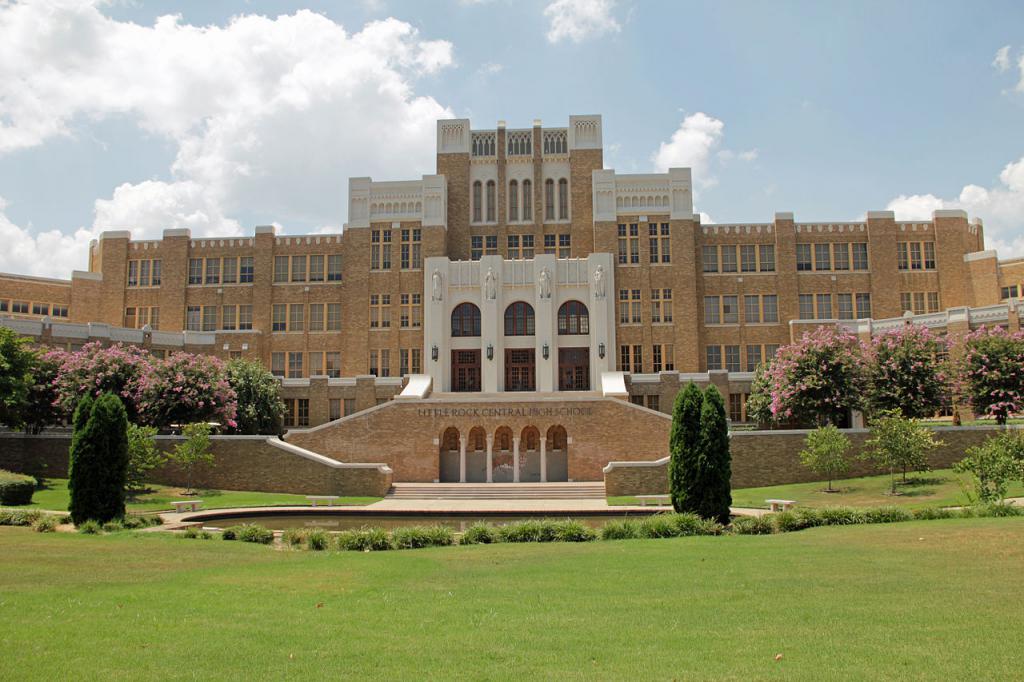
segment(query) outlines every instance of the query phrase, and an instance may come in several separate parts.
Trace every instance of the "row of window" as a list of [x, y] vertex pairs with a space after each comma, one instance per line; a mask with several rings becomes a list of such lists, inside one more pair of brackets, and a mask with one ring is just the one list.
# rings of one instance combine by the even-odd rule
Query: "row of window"
[[[422, 231], [418, 228], [406, 228], [398, 231], [399, 243], [399, 268], [405, 270], [422, 268]], [[392, 266], [392, 253], [393, 229], [376, 229], [371, 231], [371, 270], [390, 270]], [[339, 263], [339, 275], [340, 280], [340, 260]]]
[[[741, 345], [706, 345], [706, 365], [708, 371], [717, 370], [726, 370], [730, 372], [738, 372], [742, 371], [753, 372], [763, 362], [771, 360], [779, 349], [780, 344], [751, 344], [746, 346], [745, 365], [741, 361]], [[740, 369], [745, 367], [745, 371]]]
[[150, 306], [148, 307], [126, 307], [124, 315], [124, 327], [134, 329], [140, 329], [148, 325], [154, 330], [159, 330], [159, 306]]
[[[401, 293], [399, 297], [399, 328], [420, 328], [422, 324], [422, 295], [418, 293]], [[369, 298], [370, 324], [370, 329], [389, 329], [392, 325], [391, 307], [392, 299], [392, 294], [371, 294]]]
[[134, 259], [128, 261], [127, 282], [128, 287], [150, 287], [160, 286], [161, 282], [161, 259]]
[[702, 269], [703, 273], [768, 272], [775, 272], [775, 246], [770, 244], [731, 244], [729, 245], [706, 245], [702, 247]]
[[[670, 228], [670, 223], [648, 223], [647, 229], [648, 257], [650, 263], [655, 264], [671, 263]], [[618, 224], [617, 230], [618, 240], [618, 264], [640, 264], [640, 227], [637, 222], [627, 224]]]
[[[820, 293], [818, 294], [800, 294], [798, 298], [799, 314], [799, 319], [861, 319], [871, 317], [871, 299], [869, 293], [846, 293], [838, 294]], [[833, 305], [833, 298], [835, 303], [835, 309]]]
[[1005, 287], [1001, 287], [1000, 292], [1000, 298], [1003, 299], [1017, 298], [1019, 294], [1019, 288], [1016, 284]]
[[[536, 245], [535, 236], [531, 234], [509, 234], [506, 240], [507, 247], [505, 257], [509, 259], [533, 259], [536, 252]], [[571, 254], [571, 234], [544, 234], [543, 239], [543, 253], [547, 255], [555, 255], [559, 258], [569, 258]], [[479, 260], [485, 255], [498, 255], [498, 237], [494, 235], [472, 235], [471, 240], [471, 247], [470, 251], [472, 260]]]
[[305, 353], [300, 351], [290, 352], [280, 352], [276, 351], [271, 353], [271, 373], [278, 377], [297, 378], [303, 378], [309, 376], [327, 376], [331, 378], [341, 378], [341, 353], [336, 351], [316, 351]]
[[[186, 306], [186, 330], [193, 331], [242, 330], [253, 330], [253, 307], [250, 303], [245, 305], [228, 305]], [[158, 319], [158, 308], [151, 308], [149, 315]], [[141, 320], [142, 311], [146, 308], [137, 308], [138, 314], [137, 321]], [[133, 308], [127, 308], [126, 313], [126, 324], [128, 319], [128, 312]], [[158, 326], [150, 322], [154, 329]], [[137, 322], [139, 326], [143, 326], [141, 322]]]
[[[283, 400], [285, 405], [284, 426], [290, 428], [310, 426], [310, 412], [309, 399], [303, 398], [287, 398]], [[329, 398], [328, 403], [328, 420], [333, 421], [352, 414], [356, 413], [356, 398]]]
[[[188, 285], [252, 283], [254, 278], [254, 257], [250, 256], [240, 257], [206, 258], [189, 258]], [[159, 261], [153, 261], [157, 276], [159, 276]], [[132, 274], [129, 270], [129, 281]], [[150, 285], [157, 286], [159, 282]]]
[[341, 303], [335, 303], [285, 304], [281, 303], [272, 305], [272, 332], [302, 332], [341, 331]]
[[45, 316], [60, 317], [64, 318], [68, 317], [68, 306], [61, 304], [55, 304], [40, 302], [25, 301], [6, 299], [0, 299], [0, 313], [6, 313]]
[[[746, 404], [750, 394], [744, 393], [729, 393], [728, 410], [729, 420], [733, 422], [747, 422]], [[630, 402], [637, 405], [646, 407], [656, 411], [660, 411], [660, 396], [657, 394], [638, 394], [630, 396]]]
[[[380, 377], [391, 377], [391, 349], [375, 349], [369, 351], [369, 374]], [[410, 374], [418, 374], [422, 372], [422, 350], [418, 348], [399, 349], [399, 376]]]
[[[561, 335], [589, 334], [589, 313], [587, 307], [581, 301], [566, 301], [560, 306], [557, 316], [557, 331]], [[509, 336], [531, 336], [535, 334], [535, 313], [533, 308], [528, 302], [518, 301], [507, 306], [504, 315], [504, 335]], [[481, 319], [480, 310], [475, 304], [466, 302], [454, 307], [451, 316], [451, 337], [479, 337], [481, 333]]]
[[901, 292], [900, 297], [902, 311], [909, 311], [915, 314], [922, 314], [939, 312], [940, 308], [939, 292]]
[[[495, 222], [498, 208], [496, 185], [495, 180], [489, 180], [485, 183], [478, 180], [472, 184], [471, 207], [473, 223]], [[510, 180], [508, 187], [507, 218], [508, 222], [533, 221], [533, 207], [532, 182], [525, 178], [521, 183], [516, 180]], [[569, 220], [569, 204], [568, 181], [563, 177], [557, 181], [557, 197], [555, 180], [547, 179], [544, 183], [544, 221]]]
[[796, 243], [796, 251], [797, 271], [868, 271], [868, 246], [866, 242], [839, 242], [837, 243]]
[[274, 283], [302, 283], [309, 282], [342, 281], [342, 260], [340, 254], [314, 254], [310, 255], [274, 256]]
[[936, 270], [935, 242], [929, 241], [924, 242], [901, 242], [897, 243], [898, 265], [898, 270]]
[[[620, 289], [618, 300], [620, 324], [642, 324], [642, 301], [640, 289]], [[672, 289], [667, 288], [650, 289], [651, 311], [651, 322], [658, 324], [669, 323], [673, 322], [672, 297]]]
[[[639, 344], [624, 344], [619, 347], [618, 371], [641, 373], [645, 372], [644, 355], [644, 347]], [[650, 371], [654, 373], [674, 370], [674, 344], [654, 344], [651, 348], [651, 358]]]
[[[719, 324], [739, 324], [739, 295], [715, 295], [704, 297], [704, 320], [706, 325]], [[749, 324], [775, 324], [779, 322], [778, 305], [778, 296], [773, 294], [763, 295], [744, 295], [744, 323]]]

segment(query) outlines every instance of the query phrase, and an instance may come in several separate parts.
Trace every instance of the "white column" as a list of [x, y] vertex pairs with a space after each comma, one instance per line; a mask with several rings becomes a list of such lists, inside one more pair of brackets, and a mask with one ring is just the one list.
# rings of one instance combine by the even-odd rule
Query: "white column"
[[459, 445], [460, 443], [459, 479], [460, 483], [466, 483], [466, 460], [467, 436], [460, 436]]
[[540, 482], [547, 482], [546, 465], [546, 438], [543, 434], [540, 439]]
[[494, 438], [493, 434], [488, 434], [486, 438], [487, 447], [486, 458], [486, 483], [493, 483], [492, 469], [493, 467], [493, 446]]
[[513, 436], [513, 453], [514, 457], [513, 466], [513, 482], [518, 483], [520, 482], [520, 436]]

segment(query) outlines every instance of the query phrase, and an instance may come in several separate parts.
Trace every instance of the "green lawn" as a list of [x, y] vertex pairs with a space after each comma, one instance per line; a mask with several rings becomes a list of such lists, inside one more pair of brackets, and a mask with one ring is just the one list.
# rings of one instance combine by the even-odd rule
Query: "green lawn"
[[[204, 508], [220, 508], [250, 506], [300, 505], [308, 505], [310, 501], [303, 495], [238, 491], [205, 490], [201, 489], [196, 496], [202, 500]], [[129, 500], [127, 506], [128, 512], [168, 511], [172, 510], [171, 501], [189, 499], [182, 496], [182, 488], [152, 485], [153, 492]], [[52, 510], [64, 510], [68, 509], [69, 495], [67, 488], [67, 479], [47, 479], [47, 489], [35, 490], [32, 503], [29, 507]], [[341, 497], [337, 503], [344, 505], [361, 505], [373, 503], [382, 498], [375, 497]]]
[[494, 545], [376, 553], [286, 551], [236, 542], [185, 540], [158, 534], [94, 536], [36, 533], [24, 528], [0, 528], [0, 620], [12, 626], [0, 629], [0, 679], [34, 680], [191, 679], [230, 680], [277, 679], [724, 679], [739, 680], [1020, 679], [1024, 631], [1018, 596], [1024, 588], [1024, 518], [935, 521], [816, 529], [782, 535], [558, 544]]
[[[898, 475], [897, 496], [889, 495], [890, 479], [888, 475], [864, 477], [834, 481], [832, 486], [840, 492], [833, 493], [823, 492], [827, 486], [825, 481], [754, 488], [734, 489], [732, 495], [734, 507], [767, 508], [766, 499], [784, 499], [793, 500], [804, 507], [847, 506], [863, 507], [896, 505], [913, 509], [932, 506], [952, 506], [969, 504], [960, 482], [967, 484], [968, 490], [972, 490], [969, 475], [956, 473], [949, 468], [928, 472], [908, 474], [908, 483], [904, 485]], [[636, 503], [636, 497], [610, 497], [607, 502], [611, 505], [627, 505]], [[1009, 497], [1024, 496], [1024, 486], [1018, 481], [1010, 484]]]

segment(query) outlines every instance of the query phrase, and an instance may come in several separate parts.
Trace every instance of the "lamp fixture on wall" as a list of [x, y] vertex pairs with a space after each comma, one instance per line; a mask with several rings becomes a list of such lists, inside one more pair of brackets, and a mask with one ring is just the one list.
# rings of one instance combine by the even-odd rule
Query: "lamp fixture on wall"
[[439, 352], [438, 346], [436, 344], [432, 346], [431, 353], [431, 357], [433, 361], [437, 361], [438, 360]]
[[604, 342], [600, 342], [598, 345], [598, 354], [600, 359], [604, 359], [605, 357], [605, 346]]
[[488, 360], [493, 360], [494, 353], [494, 349], [492, 344], [488, 344], [486, 350], [486, 355]]
[[549, 346], [546, 342], [542, 346], [542, 353], [543, 359], [547, 360], [549, 357]]

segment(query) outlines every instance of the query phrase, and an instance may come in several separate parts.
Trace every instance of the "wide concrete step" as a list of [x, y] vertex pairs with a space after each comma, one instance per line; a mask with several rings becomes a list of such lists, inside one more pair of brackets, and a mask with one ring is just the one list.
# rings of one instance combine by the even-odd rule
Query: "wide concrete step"
[[395, 483], [386, 497], [405, 499], [602, 499], [606, 496], [603, 482], [595, 483], [496, 483], [492, 484], [480, 483], [440, 483], [436, 484], [420, 483]]

